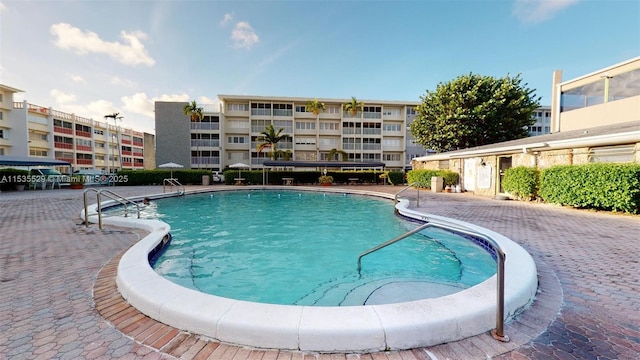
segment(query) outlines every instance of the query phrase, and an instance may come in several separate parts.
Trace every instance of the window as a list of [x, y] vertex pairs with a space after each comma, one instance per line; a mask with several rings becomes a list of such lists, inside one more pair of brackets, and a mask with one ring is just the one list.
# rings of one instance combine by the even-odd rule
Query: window
[[4, 112], [0, 111], [0, 120], [3, 120], [3, 113]]
[[416, 115], [416, 109], [411, 107], [407, 107], [406, 114], [409, 115]]
[[30, 152], [30, 156], [39, 157], [47, 157], [47, 151], [45, 150], [31, 149]]
[[400, 161], [401, 159], [401, 154], [384, 154], [383, 156], [383, 160], [386, 161]]
[[320, 145], [326, 146], [330, 146], [334, 147], [338, 145], [339, 143], [339, 139], [337, 138], [322, 138], [318, 141], [320, 141]]
[[340, 112], [340, 107], [338, 106], [326, 106], [326, 112], [330, 114], [339, 114]]
[[30, 131], [29, 136], [29, 140], [36, 141], [47, 141], [48, 139], [48, 135], [46, 134], [34, 132]]
[[307, 112], [306, 110], [306, 106], [302, 106], [298, 105], [295, 108], [295, 112], [298, 113], [303, 113]]
[[402, 128], [401, 124], [384, 124], [383, 126], [383, 130], [385, 131], [396, 132], [400, 132]]
[[0, 155], [5, 155], [4, 150], [4, 148], [0, 148]]
[[385, 108], [383, 112], [383, 115], [388, 116], [400, 116], [401, 112], [402, 111], [398, 108]]
[[291, 116], [293, 115], [292, 110], [293, 105], [291, 104], [273, 104], [273, 115], [276, 116]]
[[104, 135], [104, 131], [100, 129], [95, 129], [94, 127], [94, 134], [99, 135]]
[[3, 94], [0, 93], [0, 102], [3, 102]]
[[384, 139], [382, 143], [383, 143], [383, 146], [388, 147], [397, 147], [401, 146], [401, 140], [399, 139]]
[[86, 146], [91, 147], [92, 145], [92, 141], [87, 139], [76, 138], [76, 145], [82, 146]]
[[320, 122], [320, 130], [340, 130], [340, 124], [335, 122]]
[[227, 104], [227, 110], [232, 111], [249, 111], [249, 105], [247, 104], [236, 104], [231, 103]]
[[105, 147], [105, 143], [100, 142], [96, 142], [95, 144], [95, 148], [100, 148], [104, 149]]
[[251, 106], [251, 114], [254, 115], [270, 116], [271, 114], [271, 104], [269, 103], [252, 103]]
[[247, 143], [247, 137], [241, 136], [229, 136], [228, 139], [228, 143], [231, 144], [242, 144]]
[[315, 122], [296, 122], [296, 130], [315, 130]]
[[248, 121], [236, 120], [232, 120], [227, 123], [229, 128], [232, 129], [247, 129], [249, 128], [249, 124]]
[[316, 143], [316, 142], [315, 138], [300, 137], [296, 137], [295, 140], [295, 144], [298, 145], [315, 145]]

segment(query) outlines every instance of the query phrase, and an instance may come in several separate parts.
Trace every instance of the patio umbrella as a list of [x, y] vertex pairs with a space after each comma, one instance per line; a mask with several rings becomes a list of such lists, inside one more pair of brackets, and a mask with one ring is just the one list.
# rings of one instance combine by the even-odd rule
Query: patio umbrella
[[244, 168], [250, 168], [250, 166], [243, 163], [235, 163], [231, 165], [228, 166], [231, 168], [237, 168], [239, 172], [238, 174], [238, 178], [241, 178], [240, 173], [241, 175], [241, 169]]
[[183, 165], [178, 164], [173, 162], [168, 162], [170, 163], [165, 163], [158, 166], [160, 168], [170, 168], [171, 170], [171, 176], [169, 177], [173, 178], [172, 171], [175, 168], [183, 168]]

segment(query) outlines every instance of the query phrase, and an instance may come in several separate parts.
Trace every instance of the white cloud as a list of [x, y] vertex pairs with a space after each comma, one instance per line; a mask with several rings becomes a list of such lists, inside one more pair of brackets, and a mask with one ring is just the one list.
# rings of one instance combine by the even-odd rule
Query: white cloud
[[231, 38], [233, 42], [233, 48], [242, 48], [249, 49], [259, 42], [259, 37], [248, 22], [238, 22], [232, 32]]
[[228, 13], [226, 14], [225, 14], [223, 19], [220, 23], [220, 26], [224, 26], [228, 24], [233, 18], [233, 13]]
[[125, 79], [123, 79], [117, 76], [115, 76], [110, 79], [111, 84], [131, 88], [137, 87], [137, 83], [131, 80]]
[[539, 23], [549, 19], [565, 8], [570, 6], [578, 2], [578, 0], [516, 0], [513, 9], [513, 15], [517, 17], [522, 23]]
[[121, 98], [124, 105], [124, 110], [129, 112], [146, 116], [151, 118], [155, 118], [154, 109], [154, 101], [164, 101], [187, 102], [191, 98], [186, 94], [164, 94], [157, 97], [149, 98], [146, 93], [137, 93], [131, 96], [125, 96]]
[[72, 103], [76, 101], [76, 96], [73, 94], [69, 93], [65, 93], [57, 89], [54, 89], [50, 91], [50, 95], [54, 98], [54, 101], [58, 104]]
[[2, 3], [0, 1], [0, 13], [2, 13], [6, 8], [6, 6]]
[[82, 76], [78, 75], [70, 75], [71, 80], [76, 83], [85, 84], [86, 82]]
[[200, 96], [198, 100], [198, 104], [202, 104], [206, 111], [219, 112], [220, 108], [221, 102], [217, 96], [215, 98], [211, 98], [204, 96]]
[[151, 66], [155, 65], [155, 60], [149, 56], [141, 40], [145, 40], [148, 37], [143, 32], [129, 32], [121, 31], [120, 35], [124, 42], [109, 42], [102, 40], [95, 32], [83, 32], [82, 30], [65, 23], [51, 25], [50, 31], [56, 37], [54, 44], [58, 47], [66, 50], [75, 51], [76, 54], [83, 55], [90, 53], [105, 54], [109, 56], [113, 59], [125, 65], [137, 65], [141, 64]]

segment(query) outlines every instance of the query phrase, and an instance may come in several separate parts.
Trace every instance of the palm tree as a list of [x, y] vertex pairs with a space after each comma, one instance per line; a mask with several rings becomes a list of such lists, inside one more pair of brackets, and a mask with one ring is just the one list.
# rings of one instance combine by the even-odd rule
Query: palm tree
[[323, 102], [319, 102], [316, 97], [316, 99], [308, 101], [306, 104], [306, 110], [312, 112], [316, 117], [316, 159], [319, 159], [319, 113], [325, 111], [325, 105]]
[[281, 128], [276, 131], [271, 123], [259, 134], [257, 140], [262, 142], [257, 146], [257, 152], [260, 153], [266, 148], [271, 148], [271, 153], [273, 160], [277, 160], [280, 153], [277, 149], [277, 143], [282, 140], [291, 137], [287, 134], [282, 134], [283, 128]]
[[357, 112], [362, 110], [364, 106], [363, 102], [357, 100], [356, 97], [352, 97], [350, 102], [344, 104], [344, 111], [348, 111], [352, 116], [356, 114]]
[[[195, 100], [190, 103], [187, 103], [183, 108], [184, 114], [189, 117], [191, 122], [199, 122], [203, 117], [203, 108], [198, 106]], [[200, 162], [199, 139], [200, 135], [197, 131], [198, 127], [196, 124], [196, 142], [197, 152], [196, 150], [197, 155], [196, 160], [197, 158], [198, 170], [200, 167]]]
[[[111, 118], [114, 120], [114, 123], [116, 131], [116, 141], [117, 145], [118, 153], [119, 168], [122, 169], [121, 149], [121, 145], [119, 139], [118, 129], [117, 124], [117, 120], [121, 120], [123, 117], [118, 112], [114, 112], [114, 113], [106, 115], [104, 115], [104, 119]], [[107, 151], [109, 148], [109, 144], [107, 144]], [[107, 160], [107, 169], [108, 167], [108, 158]], [[112, 158], [112, 164], [113, 162], [113, 156]]]
[[336, 154], [340, 154], [342, 158], [343, 159], [341, 160], [346, 162], [348, 159], [348, 153], [342, 150], [341, 150], [334, 148], [330, 150], [328, 154], [328, 160], [331, 161], [332, 161]]

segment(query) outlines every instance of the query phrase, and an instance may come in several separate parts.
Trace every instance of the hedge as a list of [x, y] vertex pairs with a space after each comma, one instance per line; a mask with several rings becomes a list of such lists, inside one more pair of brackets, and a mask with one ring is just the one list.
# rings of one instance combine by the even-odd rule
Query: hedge
[[120, 170], [117, 174], [119, 179], [126, 177], [127, 181], [118, 181], [116, 185], [124, 186], [147, 185], [162, 185], [165, 178], [170, 178], [172, 174], [182, 185], [193, 184], [202, 184], [202, 176], [205, 175], [211, 176], [212, 172], [209, 170], [173, 170], [172, 173], [170, 169], [163, 170]]
[[[283, 178], [294, 178], [294, 184], [318, 184], [318, 178], [324, 173], [320, 171], [276, 171], [246, 170], [228, 169], [223, 172], [225, 180], [225, 184], [234, 184], [239, 172], [245, 184], [256, 185], [263, 185], [263, 176], [268, 185], [283, 185]], [[378, 177], [385, 172], [373, 171], [327, 171], [327, 175], [332, 176], [335, 183], [340, 183], [345, 184], [351, 182], [347, 179], [354, 178], [359, 178], [358, 183], [375, 184], [382, 184], [383, 180]]]
[[[15, 190], [17, 184], [25, 185], [29, 183], [26, 180], [29, 174], [29, 171], [25, 170], [10, 168], [4, 168], [0, 170], [0, 191], [4, 191]], [[20, 181], [24, 179], [25, 181]]]
[[400, 185], [405, 183], [405, 173], [401, 171], [389, 171], [388, 176], [388, 178], [389, 182], [393, 185]]
[[455, 172], [448, 170], [410, 170], [407, 174], [407, 182], [411, 184], [413, 183], [417, 183], [419, 187], [426, 188], [431, 188], [431, 177], [442, 177], [444, 180], [444, 186], [451, 186], [455, 185], [459, 183], [459, 174]]
[[546, 202], [582, 208], [590, 208], [614, 211], [621, 211], [636, 214], [640, 212], [640, 164], [587, 164], [585, 165], [566, 165], [549, 168], [541, 171], [540, 178], [540, 187], [539, 194]]
[[502, 185], [505, 191], [513, 195], [522, 200], [531, 200], [537, 197], [539, 185], [539, 170], [531, 167], [520, 166], [510, 168], [505, 171], [502, 181]]

